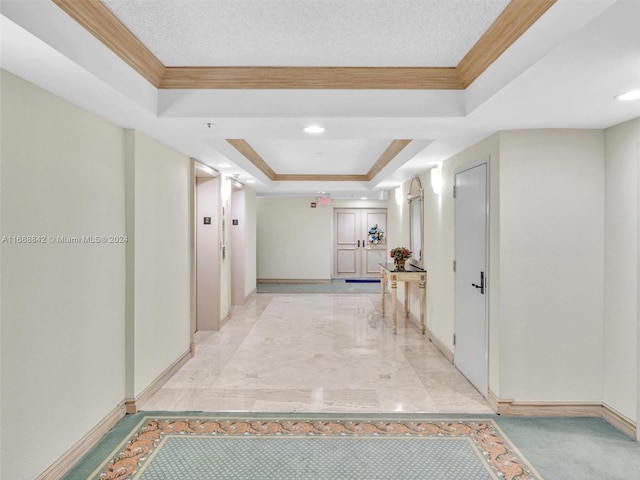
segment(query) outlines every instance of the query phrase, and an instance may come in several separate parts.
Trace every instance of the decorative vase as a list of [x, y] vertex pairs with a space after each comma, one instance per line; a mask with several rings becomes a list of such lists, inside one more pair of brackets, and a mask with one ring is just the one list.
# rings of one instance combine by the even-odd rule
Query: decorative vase
[[397, 259], [396, 258], [395, 263], [396, 270], [400, 271], [404, 271], [405, 269], [405, 265], [406, 259]]

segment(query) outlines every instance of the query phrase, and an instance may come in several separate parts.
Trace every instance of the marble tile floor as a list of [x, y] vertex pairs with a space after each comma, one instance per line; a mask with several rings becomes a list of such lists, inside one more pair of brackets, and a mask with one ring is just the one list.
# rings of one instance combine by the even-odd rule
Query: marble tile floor
[[392, 335], [390, 315], [381, 317], [379, 294], [256, 294], [247, 305], [234, 307], [231, 317], [219, 332], [196, 332], [196, 355], [186, 364], [143, 406], [143, 410], [190, 411], [208, 411], [384, 413], [393, 412], [432, 413], [492, 413], [484, 399], [418, 330], [399, 314], [397, 335]]

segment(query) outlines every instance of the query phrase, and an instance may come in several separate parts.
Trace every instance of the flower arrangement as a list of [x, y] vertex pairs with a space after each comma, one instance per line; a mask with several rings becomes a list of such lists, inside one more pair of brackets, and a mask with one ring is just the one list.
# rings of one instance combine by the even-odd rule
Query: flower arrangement
[[375, 226], [370, 228], [368, 232], [369, 236], [369, 242], [373, 244], [381, 244], [385, 243], [384, 233], [383, 231], [379, 229], [378, 224], [375, 224]]
[[405, 247], [395, 247], [397, 248], [393, 248], [390, 252], [390, 257], [394, 259], [394, 261], [401, 260], [405, 260], [411, 257], [412, 252], [408, 249]]

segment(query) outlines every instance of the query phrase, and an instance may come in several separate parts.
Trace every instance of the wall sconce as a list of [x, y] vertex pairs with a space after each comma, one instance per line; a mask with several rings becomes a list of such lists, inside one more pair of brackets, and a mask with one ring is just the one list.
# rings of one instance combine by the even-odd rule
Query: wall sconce
[[438, 195], [441, 194], [443, 181], [442, 176], [442, 164], [440, 161], [435, 167], [431, 169], [431, 184], [433, 192]]
[[400, 186], [395, 189], [395, 198], [397, 205], [401, 205], [402, 203], [403, 198], [402, 191], [402, 187]]

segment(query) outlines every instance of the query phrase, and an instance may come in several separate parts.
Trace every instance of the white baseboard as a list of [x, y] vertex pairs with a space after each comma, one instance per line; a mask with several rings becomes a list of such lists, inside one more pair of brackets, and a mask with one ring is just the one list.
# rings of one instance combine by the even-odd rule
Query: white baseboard
[[36, 480], [57, 480], [64, 476], [77, 462], [83, 456], [92, 448], [97, 444], [99, 440], [115, 426], [125, 415], [125, 408], [124, 403], [121, 403], [106, 416], [74, 445], [68, 450], [55, 462], [36, 478]]
[[454, 364], [454, 356], [453, 352], [442, 343], [437, 336], [434, 335], [432, 331], [427, 328], [425, 333], [427, 337], [442, 354], [451, 364]]

